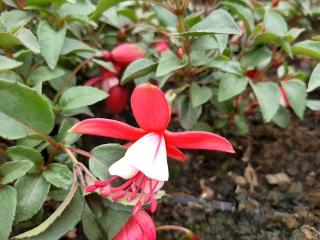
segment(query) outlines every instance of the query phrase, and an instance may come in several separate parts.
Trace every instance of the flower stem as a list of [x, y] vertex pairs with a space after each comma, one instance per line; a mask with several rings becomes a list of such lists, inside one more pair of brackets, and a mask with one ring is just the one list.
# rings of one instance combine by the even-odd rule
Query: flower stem
[[180, 226], [174, 225], [165, 225], [157, 227], [157, 231], [169, 231], [171, 230], [181, 232], [185, 234], [185, 235], [191, 239], [193, 239], [193, 236], [195, 236], [192, 231], [186, 228]]
[[70, 73], [68, 75], [61, 86], [56, 94], [53, 99], [53, 104], [55, 104], [63, 92], [64, 90], [68, 85], [72, 79], [78, 72], [82, 68], [91, 61], [99, 55], [95, 54], [94, 55], [88, 58], [84, 61], [82, 62]]

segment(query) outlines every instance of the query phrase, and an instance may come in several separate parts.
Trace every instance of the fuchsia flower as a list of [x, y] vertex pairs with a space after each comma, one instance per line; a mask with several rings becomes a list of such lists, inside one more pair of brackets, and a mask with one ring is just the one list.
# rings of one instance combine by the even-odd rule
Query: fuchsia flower
[[115, 114], [121, 113], [125, 108], [126, 108], [128, 99], [129, 93], [128, 89], [118, 85], [116, 85], [108, 90], [109, 96], [106, 100], [105, 105], [107, 110], [112, 113]]
[[169, 46], [168, 41], [164, 39], [162, 39], [158, 40], [155, 44], [154, 47], [159, 53], [164, 52], [168, 50], [169, 50]]
[[[186, 156], [178, 149], [202, 149], [223, 151], [233, 153], [233, 148], [229, 141], [222, 137], [212, 133], [199, 131], [179, 132], [171, 132], [166, 129], [170, 121], [171, 115], [170, 107], [163, 92], [157, 87], [148, 83], [144, 83], [136, 87], [131, 98], [131, 105], [134, 116], [138, 124], [142, 128], [136, 128], [121, 122], [109, 119], [99, 119], [99, 118], [84, 120], [73, 127], [70, 132], [74, 133], [94, 135], [121, 139], [129, 141], [129, 147], [124, 157], [109, 167], [109, 173], [115, 176], [110, 179], [96, 182], [95, 187], [90, 188], [91, 192], [99, 187], [101, 195], [106, 196], [110, 196], [115, 200], [126, 197], [128, 201], [139, 198], [134, 208], [134, 212], [139, 211], [142, 207], [143, 203], [151, 203], [151, 212], [155, 211], [157, 207], [157, 203], [154, 196], [168, 179], [169, 175], [167, 160], [167, 156], [182, 162], [186, 161]], [[110, 184], [119, 177], [129, 180], [118, 188], [112, 188]]]
[[126, 223], [116, 235], [113, 239], [114, 240], [134, 240], [132, 239], [139, 240], [155, 240], [156, 238], [156, 228], [154, 223], [152, 219], [146, 212], [142, 211], [138, 211], [135, 215], [131, 216], [129, 219]]
[[105, 51], [103, 53], [103, 57], [107, 60], [114, 62], [123, 66], [126, 66], [132, 62], [139, 59], [143, 57], [145, 53], [144, 50], [137, 45], [128, 43], [123, 43], [114, 48], [111, 52]]

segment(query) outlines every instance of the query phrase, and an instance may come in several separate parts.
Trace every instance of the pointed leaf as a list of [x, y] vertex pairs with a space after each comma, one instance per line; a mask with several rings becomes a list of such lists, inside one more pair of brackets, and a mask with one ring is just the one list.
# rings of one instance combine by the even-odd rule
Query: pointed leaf
[[[0, 80], [0, 121], [6, 120], [14, 123], [18, 122], [19, 130], [19, 135], [12, 134], [13, 138], [18, 137], [25, 137], [31, 132], [37, 131], [43, 133], [49, 133], [53, 129], [54, 123], [53, 111], [51, 107], [48, 102], [41, 97], [38, 93], [31, 89], [21, 84], [16, 82], [12, 82], [4, 81]], [[4, 123], [6, 125], [11, 126], [15, 125], [11, 123], [10, 124]], [[2, 135], [1, 131], [0, 135]], [[9, 132], [5, 132], [6, 134]], [[6, 135], [3, 137], [7, 137]]]
[[286, 93], [289, 102], [291, 107], [296, 114], [300, 119], [303, 119], [303, 117], [306, 105], [306, 98], [307, 96], [305, 83], [299, 80], [290, 80], [288, 81], [282, 84], [282, 85]]
[[239, 94], [245, 90], [248, 82], [248, 78], [244, 77], [240, 77], [235, 75], [229, 74], [225, 74], [221, 79], [219, 84], [218, 99], [219, 102], [225, 101]]
[[0, 71], [4, 71], [16, 68], [22, 65], [23, 63], [0, 55]]
[[48, 65], [50, 69], [54, 69], [59, 59], [60, 54], [64, 43], [66, 33], [66, 29], [65, 27], [58, 31], [55, 31], [47, 22], [43, 21], [39, 23], [38, 31], [38, 35], [41, 54], [45, 59], [47, 64]]
[[178, 34], [177, 35], [199, 36], [209, 34], [221, 33], [226, 34], [241, 34], [240, 28], [239, 27], [235, 22], [231, 15], [227, 12], [223, 10], [219, 9], [219, 10], [214, 11], [200, 22], [194, 25], [190, 30], [190, 31]]
[[43, 157], [40, 152], [36, 150], [33, 148], [31, 148], [23, 146], [14, 146], [7, 149], [7, 153], [10, 158], [15, 161], [21, 161], [28, 160], [33, 163], [33, 166], [30, 172], [35, 173], [41, 171], [44, 165], [44, 161]]
[[101, 180], [104, 180], [111, 176], [110, 175], [108, 171], [108, 168], [115, 162], [123, 157], [126, 151], [126, 149], [120, 145], [116, 144], [105, 144], [94, 148], [91, 152], [92, 156], [89, 160], [89, 168], [93, 175]]
[[280, 91], [278, 87], [275, 83], [267, 82], [265, 83], [251, 84], [260, 106], [264, 121], [269, 122], [273, 117], [276, 113], [279, 107], [280, 103]]
[[212, 91], [207, 87], [201, 87], [197, 84], [196, 83], [192, 83], [191, 86], [191, 98], [192, 106], [195, 107], [201, 106], [203, 104], [210, 100], [212, 96]]
[[46, 180], [53, 185], [59, 188], [61, 188], [67, 190], [69, 189], [72, 183], [72, 173], [70, 169], [66, 166], [62, 164], [58, 163], [52, 163], [47, 166], [47, 168], [43, 171], [43, 175]]
[[59, 105], [63, 110], [67, 110], [74, 109], [86, 106], [91, 105], [106, 98], [108, 95], [107, 93], [103, 91], [93, 87], [83, 86], [75, 86], [77, 87], [72, 87], [66, 90], [62, 95], [59, 101]]
[[319, 87], [320, 85], [320, 62], [315, 68], [312, 73], [310, 79], [308, 83], [308, 87], [307, 91], [310, 92]]
[[0, 184], [6, 184], [11, 182], [23, 176], [33, 167], [33, 163], [29, 161], [8, 161], [10, 162], [6, 162], [0, 166]]
[[148, 74], [156, 69], [158, 64], [148, 59], [143, 58], [137, 60], [132, 63], [126, 68], [121, 81], [122, 84], [125, 84], [131, 80], [144, 76]]
[[9, 235], [10, 235], [15, 214], [17, 201], [17, 194], [15, 189], [11, 186], [7, 185], [0, 188], [0, 227], [1, 231], [0, 232], [0, 239], [9, 239]]
[[156, 72], [156, 76], [158, 77], [163, 76], [174, 71], [183, 67], [187, 64], [186, 63], [182, 63], [182, 61], [173, 53], [169, 51], [165, 51], [161, 56]]
[[297, 55], [305, 55], [318, 59], [320, 59], [320, 42], [317, 41], [307, 40], [306, 41], [300, 42], [296, 44], [292, 47], [293, 53]]
[[17, 210], [15, 221], [19, 222], [27, 220], [34, 216], [41, 208], [48, 194], [50, 188], [50, 184], [44, 179], [42, 175], [38, 174], [32, 175], [27, 175], [21, 178], [16, 182], [15, 187], [17, 191], [18, 195], [18, 199]]

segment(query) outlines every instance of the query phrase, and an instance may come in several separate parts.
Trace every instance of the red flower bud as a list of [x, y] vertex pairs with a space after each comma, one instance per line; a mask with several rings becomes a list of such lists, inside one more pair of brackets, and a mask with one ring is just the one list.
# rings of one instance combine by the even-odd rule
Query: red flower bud
[[143, 211], [138, 211], [138, 212], [129, 218], [129, 219], [119, 232], [117, 233], [113, 239], [114, 240], [130, 240], [135, 239], [140, 240], [156, 240], [156, 228], [152, 218], [145, 212]]
[[245, 76], [250, 78], [253, 79], [254, 79], [257, 74], [258, 71], [255, 69], [250, 70], [246, 71]]
[[262, 29], [262, 33], [265, 33], [267, 31], [265, 26], [263, 25]]
[[139, 47], [139, 46], [135, 44], [123, 43], [125, 44], [121, 44], [113, 49], [110, 54], [111, 54], [111, 58], [108, 58], [111, 60], [121, 65], [123, 65], [125, 66], [136, 60], [141, 58], [144, 57], [144, 50]]
[[103, 90], [108, 93], [110, 90], [112, 88], [119, 85], [119, 79], [116, 77], [107, 77], [109, 78], [105, 78], [102, 82], [101, 80], [101, 84], [100, 86], [101, 90]]
[[272, 6], [275, 7], [280, 3], [280, 0], [272, 0]]
[[116, 87], [112, 87], [109, 91], [109, 96], [106, 100], [106, 109], [110, 112], [114, 114], [116, 114], [120, 113], [124, 110], [127, 105], [128, 97], [129, 94], [127, 89], [123, 87], [119, 86], [114, 86]]
[[177, 56], [181, 59], [183, 57], [184, 53], [183, 49], [181, 48], [180, 47], [177, 51]]
[[161, 39], [157, 41], [154, 46], [155, 50], [160, 53], [165, 51], [169, 50], [169, 46], [168, 42], [164, 39]]

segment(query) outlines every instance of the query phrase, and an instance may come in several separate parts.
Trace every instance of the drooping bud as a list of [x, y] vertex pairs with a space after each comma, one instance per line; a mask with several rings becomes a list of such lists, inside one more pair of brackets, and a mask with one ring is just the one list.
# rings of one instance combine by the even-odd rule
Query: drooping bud
[[154, 46], [155, 50], [160, 53], [169, 50], [169, 45], [167, 41], [168, 40], [162, 39], [161, 39], [157, 41]]
[[144, 51], [144, 50], [137, 45], [135, 44], [123, 43], [125, 44], [121, 44], [113, 49], [110, 54], [111, 54], [111, 57], [109, 59], [114, 62], [125, 66], [136, 60], [141, 58], [144, 57], [145, 52]]
[[177, 56], [181, 59], [183, 57], [184, 53], [183, 49], [181, 48], [180, 47], [177, 51]]
[[108, 93], [109, 93], [109, 97], [106, 100], [106, 104], [105, 104], [107, 111], [111, 112], [112, 114], [116, 114], [120, 113], [126, 108], [128, 100], [129, 93], [127, 89], [121, 86], [115, 86], [110, 89]]

